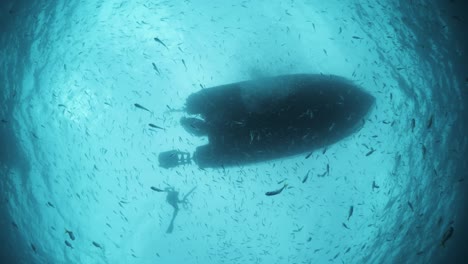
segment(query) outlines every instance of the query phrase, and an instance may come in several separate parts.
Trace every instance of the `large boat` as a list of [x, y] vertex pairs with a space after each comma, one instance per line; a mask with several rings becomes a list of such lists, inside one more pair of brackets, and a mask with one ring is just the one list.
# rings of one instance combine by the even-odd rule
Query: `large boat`
[[183, 117], [180, 122], [186, 130], [196, 136], [207, 136], [210, 143], [197, 147], [191, 158], [189, 153], [174, 150], [160, 153], [159, 160], [161, 167], [169, 168], [188, 163], [192, 160], [201, 168], [214, 168], [248, 164], [282, 158], [305, 153], [332, 144], [357, 131], [362, 125], [366, 116], [375, 102], [375, 98], [352, 82], [340, 76], [311, 74], [292, 74], [240, 82], [203, 89], [189, 96], [186, 101], [185, 111], [188, 117]]

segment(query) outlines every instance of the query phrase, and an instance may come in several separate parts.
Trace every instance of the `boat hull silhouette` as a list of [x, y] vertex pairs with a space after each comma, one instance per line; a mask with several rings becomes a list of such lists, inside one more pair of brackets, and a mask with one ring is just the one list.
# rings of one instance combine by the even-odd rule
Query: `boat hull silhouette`
[[181, 119], [181, 125], [189, 132], [196, 136], [208, 136], [209, 144], [197, 147], [191, 159], [201, 168], [242, 165], [293, 156], [332, 144], [350, 135], [361, 127], [365, 118], [375, 101], [374, 97], [363, 90], [350, 81], [338, 76], [310, 74], [296, 74], [264, 78], [203, 89], [187, 97], [185, 112], [190, 116]]

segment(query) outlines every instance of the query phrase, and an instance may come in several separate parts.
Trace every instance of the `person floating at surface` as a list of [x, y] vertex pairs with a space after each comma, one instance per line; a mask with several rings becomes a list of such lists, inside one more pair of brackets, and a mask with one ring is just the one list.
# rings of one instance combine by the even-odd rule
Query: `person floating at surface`
[[172, 233], [174, 225], [174, 222], [179, 210], [179, 203], [186, 205], [187, 203], [187, 197], [194, 191], [196, 187], [192, 188], [183, 198], [182, 200], [179, 200], [179, 192], [177, 191], [172, 187], [167, 187], [163, 190], [155, 187], [151, 187], [152, 190], [159, 192], [167, 192], [166, 201], [166, 202], [170, 204], [174, 209], [171, 221], [169, 226], [166, 231], [166, 233]]

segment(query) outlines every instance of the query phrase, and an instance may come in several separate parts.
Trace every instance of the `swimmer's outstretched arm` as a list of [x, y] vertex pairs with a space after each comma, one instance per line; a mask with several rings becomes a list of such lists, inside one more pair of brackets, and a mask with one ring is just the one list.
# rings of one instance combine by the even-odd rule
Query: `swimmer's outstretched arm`
[[196, 188], [196, 186], [194, 187], [184, 196], [182, 200], [180, 200], [178, 201], [184, 203], [186, 202], [188, 197]]

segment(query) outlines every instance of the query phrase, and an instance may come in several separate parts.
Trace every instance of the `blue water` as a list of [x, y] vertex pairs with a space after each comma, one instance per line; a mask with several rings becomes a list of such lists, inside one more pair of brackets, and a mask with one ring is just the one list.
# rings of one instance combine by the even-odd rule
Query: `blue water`
[[[88, 0], [2, 2], [0, 46], [0, 166], [2, 263], [366, 263], [440, 263], [468, 247], [463, 232], [466, 216], [466, 157], [468, 142], [466, 130], [466, 79], [460, 78], [455, 59], [466, 51], [452, 44], [456, 31], [450, 26], [454, 19], [427, 1], [200, 1], [154, 1]], [[259, 77], [292, 73], [319, 73], [339, 75], [352, 80], [376, 98], [376, 103], [363, 128], [351, 136], [305, 159], [304, 155], [240, 167], [201, 170], [194, 164], [168, 170], [158, 167], [158, 152], [170, 149], [193, 150], [207, 139], [193, 137], [179, 126], [180, 112], [169, 112], [167, 106], [180, 110], [189, 95], [200, 89]], [[176, 217], [173, 234], [165, 233], [173, 212], [164, 194], [150, 190], [151, 186], [172, 186], [183, 195], [196, 187]], [[264, 196], [265, 192], [277, 188], [284, 178], [290, 187], [277, 196]], [[443, 234], [451, 226], [456, 230], [443, 248], [441, 244]], [[165, 130], [154, 132], [147, 129], [148, 122], [164, 126]], [[134, 102], [148, 107], [153, 114], [134, 108]], [[326, 168], [330, 164], [330, 175], [317, 178]], [[310, 177], [304, 185], [301, 181], [310, 169]], [[451, 263], [464, 263], [461, 259], [452, 258]], [[377, 150], [368, 157], [369, 147]], [[350, 205], [355, 209], [348, 220]], [[73, 231], [74, 239], [65, 230]]]

